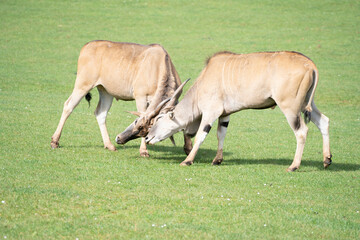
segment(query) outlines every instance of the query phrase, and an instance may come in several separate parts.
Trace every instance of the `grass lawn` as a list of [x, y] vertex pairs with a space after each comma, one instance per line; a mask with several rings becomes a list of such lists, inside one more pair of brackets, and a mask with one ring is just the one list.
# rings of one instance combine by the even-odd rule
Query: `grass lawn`
[[[0, 5], [0, 202], [0, 238], [7, 239], [360, 239], [360, 15], [360, 1], [255, 0], [243, 1], [167, 1], [153, 0], [95, 1], [1, 0]], [[311, 58], [318, 67], [320, 75], [315, 101], [320, 110], [330, 118], [330, 136], [333, 164], [326, 171], [322, 167], [322, 137], [315, 125], [311, 123], [301, 167], [297, 172], [289, 173], [285, 171], [292, 161], [296, 146], [295, 137], [280, 110], [245, 111], [232, 115], [225, 143], [223, 165], [214, 167], [210, 165], [217, 148], [216, 130], [212, 130], [200, 149], [192, 167], [180, 167], [179, 163], [186, 158], [182, 148], [182, 134], [175, 135], [176, 147], [168, 140], [149, 147], [150, 158], [139, 158], [139, 139], [117, 147], [117, 153], [104, 150], [99, 128], [93, 114], [99, 97], [96, 90], [92, 91], [94, 99], [89, 109], [86, 101], [82, 101], [65, 124], [59, 149], [50, 149], [50, 139], [58, 123], [64, 102], [71, 93], [75, 80], [78, 54], [85, 43], [99, 39], [147, 44], [160, 43], [167, 49], [182, 80], [193, 78], [185, 89], [191, 86], [203, 67], [206, 58], [217, 51], [227, 50], [239, 53], [279, 50], [299, 51]], [[107, 123], [111, 140], [135, 119], [124, 112], [135, 110], [135, 102], [114, 101]]]

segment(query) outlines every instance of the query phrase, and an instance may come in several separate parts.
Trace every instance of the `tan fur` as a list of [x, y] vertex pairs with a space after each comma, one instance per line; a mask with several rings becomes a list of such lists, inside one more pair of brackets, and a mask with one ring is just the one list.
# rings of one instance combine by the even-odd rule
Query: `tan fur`
[[[59, 141], [63, 127], [67, 118], [83, 97], [93, 88], [97, 87], [99, 91], [100, 97], [98, 106], [95, 112], [99, 125], [103, 139], [105, 148], [112, 150], [116, 150], [110, 140], [107, 132], [105, 123], [106, 115], [111, 105], [113, 97], [119, 100], [135, 100], [138, 112], [143, 113], [147, 110], [152, 111], [162, 100], [171, 96], [177, 87], [181, 84], [180, 79], [168, 54], [163, 47], [157, 44], [147, 45], [106, 41], [93, 41], [86, 44], [81, 50], [78, 61], [77, 76], [73, 92], [64, 105], [64, 110], [57, 129], [52, 137], [51, 145], [54, 149], [59, 146]], [[143, 140], [140, 152], [144, 156], [148, 155], [145, 143]]]
[[[232, 54], [227, 52], [215, 54], [210, 60], [203, 74], [197, 80], [198, 87], [203, 91], [199, 94], [198, 105], [208, 100], [206, 96], [209, 91], [212, 95], [212, 99], [216, 98], [225, 104], [223, 107], [224, 113], [230, 113], [244, 109], [253, 108], [264, 108], [272, 106], [274, 102], [290, 108], [295, 106], [302, 108], [295, 111], [303, 111], [305, 106], [301, 106], [299, 101], [303, 100], [313, 82], [312, 78], [308, 76], [308, 72], [317, 71], [316, 67], [311, 60], [297, 53], [291, 52], [271, 52], [248, 54]], [[237, 102], [237, 104], [228, 103], [227, 99]], [[205, 86], [212, 86], [210, 88]]]

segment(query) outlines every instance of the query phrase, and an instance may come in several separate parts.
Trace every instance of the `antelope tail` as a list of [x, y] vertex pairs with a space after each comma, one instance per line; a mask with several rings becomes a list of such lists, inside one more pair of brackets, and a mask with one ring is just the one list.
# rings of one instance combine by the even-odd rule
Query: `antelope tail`
[[92, 96], [90, 92], [86, 94], [85, 98], [88, 102], [90, 108], [90, 102], [92, 98]]
[[314, 69], [312, 73], [312, 78], [313, 82], [307, 93], [305, 100], [306, 105], [304, 111], [304, 115], [305, 123], [308, 123], [311, 119], [311, 115], [312, 109], [311, 105], [313, 101], [316, 88], [318, 81], [318, 73], [317, 69]]

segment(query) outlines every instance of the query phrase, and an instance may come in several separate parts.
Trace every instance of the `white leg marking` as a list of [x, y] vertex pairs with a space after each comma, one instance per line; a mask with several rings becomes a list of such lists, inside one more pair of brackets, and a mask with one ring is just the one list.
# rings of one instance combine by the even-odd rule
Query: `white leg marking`
[[313, 110], [311, 114], [311, 121], [317, 126], [320, 131], [322, 135], [323, 141], [323, 152], [324, 162], [328, 162], [326, 168], [331, 162], [330, 142], [329, 135], [329, 118], [328, 118], [317, 109], [316, 105], [312, 101], [312, 108]]
[[300, 167], [301, 161], [306, 140], [308, 129], [303, 119], [300, 115], [296, 114], [289, 113], [285, 114], [289, 124], [293, 130], [296, 137], [297, 142], [297, 146], [295, 155], [294, 159], [292, 163], [288, 169], [288, 171], [294, 171]]
[[230, 116], [226, 116], [226, 117], [219, 118], [218, 125], [217, 133], [218, 145], [217, 153], [212, 163], [214, 165], [220, 165], [223, 160], [223, 149], [224, 141], [226, 134]]
[[104, 145], [104, 147], [109, 149], [113, 151], [116, 150], [115, 146], [111, 143], [108, 132], [106, 126], [106, 120], [107, 114], [111, 106], [114, 98], [103, 89], [98, 88], [99, 96], [99, 102], [97, 107], [95, 111], [95, 115], [100, 129]]
[[205, 139], [210, 130], [213, 123], [218, 117], [219, 116], [212, 113], [212, 115], [210, 116], [205, 116], [203, 115], [201, 122], [195, 138], [194, 145], [191, 151], [187, 157], [180, 165], [185, 166], [187, 166], [193, 164], [194, 160], [195, 157], [201, 145]]
[[[140, 97], [136, 98], [136, 104], [138, 112], [140, 112], [141, 113], [146, 111], [147, 105], [147, 99], [145, 95], [144, 97]], [[149, 157], [149, 155], [146, 144], [145, 138], [141, 138], [141, 144], [139, 149], [140, 155], [140, 156], [145, 157]]]

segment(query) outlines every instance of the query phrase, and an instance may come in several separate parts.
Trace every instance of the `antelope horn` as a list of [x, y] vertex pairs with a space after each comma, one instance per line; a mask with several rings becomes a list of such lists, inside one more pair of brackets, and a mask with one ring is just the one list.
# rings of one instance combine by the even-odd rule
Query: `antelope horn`
[[149, 119], [153, 118], [153, 117], [158, 115], [164, 105], [170, 101], [170, 98], [168, 98], [166, 99], [159, 103], [159, 104], [156, 108], [156, 109], [151, 112], [150, 113], [148, 117], [149, 117]]
[[176, 90], [171, 98], [168, 98], [159, 103], [159, 104], [156, 108], [156, 109], [151, 112], [150, 113], [148, 116], [149, 119], [153, 118], [153, 117], [158, 115], [162, 108], [166, 105], [172, 107], [170, 106], [175, 106], [175, 104], [180, 96], [182, 92], [184, 85], [191, 79], [189, 78], [180, 85]]
[[141, 113], [136, 111], [126, 111], [126, 112], [139, 117], [141, 116]]
[[170, 136], [170, 139], [173, 145], [176, 146], [176, 144], [173, 136]]
[[170, 102], [166, 105], [171, 106], [175, 106], [175, 105], [179, 98], [182, 92], [182, 90], [184, 86], [190, 79], [190, 78], [188, 79], [181, 84], [176, 90], [170, 100]]

